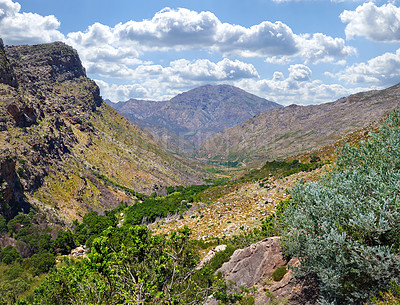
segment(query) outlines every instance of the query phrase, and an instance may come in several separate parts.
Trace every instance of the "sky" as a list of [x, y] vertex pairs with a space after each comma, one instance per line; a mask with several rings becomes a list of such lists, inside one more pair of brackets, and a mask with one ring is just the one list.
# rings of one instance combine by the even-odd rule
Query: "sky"
[[356, 92], [386, 88], [400, 82], [400, 1], [315, 0], [191, 0], [73, 0], [65, 1], [43, 0], [0, 0], [0, 36], [6, 45], [33, 44], [63, 41], [77, 50], [88, 75], [99, 85], [103, 98], [116, 102], [131, 99], [166, 100], [178, 94], [202, 85], [230, 84], [269, 100], [285, 105], [296, 104], [308, 105], [329, 102]]

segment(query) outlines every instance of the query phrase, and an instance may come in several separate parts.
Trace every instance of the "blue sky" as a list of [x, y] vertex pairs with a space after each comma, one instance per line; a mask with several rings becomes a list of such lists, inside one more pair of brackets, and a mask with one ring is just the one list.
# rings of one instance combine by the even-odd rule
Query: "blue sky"
[[6, 45], [44, 43], [62, 40], [77, 50], [89, 76], [100, 86], [102, 96], [116, 102], [131, 98], [157, 100], [164, 100], [184, 91], [206, 84], [232, 84], [257, 95], [282, 104], [314, 104], [332, 101], [355, 92], [388, 87], [400, 83], [400, 10], [398, 1], [314, 0], [249, 0], [245, 1], [229, 0], [157, 0], [143, 1], [121, 0], [72, 0], [68, 1], [40, 0], [0, 0], [0, 35]]

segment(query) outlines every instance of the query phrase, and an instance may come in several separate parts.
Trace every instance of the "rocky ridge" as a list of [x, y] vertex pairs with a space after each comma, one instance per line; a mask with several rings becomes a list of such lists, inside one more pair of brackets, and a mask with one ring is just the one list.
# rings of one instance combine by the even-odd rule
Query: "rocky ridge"
[[333, 143], [345, 135], [365, 127], [383, 118], [385, 114], [394, 109], [399, 107], [400, 101], [400, 84], [384, 90], [359, 93], [340, 99], [335, 102], [318, 105], [303, 106], [293, 105], [283, 108], [275, 109], [259, 114], [252, 118], [231, 128], [224, 130], [205, 141], [195, 154], [200, 159], [227, 161], [242, 161], [249, 163], [263, 162], [280, 158], [284, 158], [320, 148]]

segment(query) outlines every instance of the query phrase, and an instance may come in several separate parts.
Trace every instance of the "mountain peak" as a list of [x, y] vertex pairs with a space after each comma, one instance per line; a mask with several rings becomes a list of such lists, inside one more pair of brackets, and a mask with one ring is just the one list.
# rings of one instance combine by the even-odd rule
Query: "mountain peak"
[[168, 138], [175, 137], [175, 141], [180, 145], [191, 145], [198, 146], [208, 138], [216, 133], [233, 126], [250, 118], [259, 113], [270, 109], [283, 107], [280, 105], [262, 98], [230, 85], [205, 85], [182, 93], [164, 102], [158, 102], [130, 100], [126, 102], [121, 102], [111, 106], [118, 111], [132, 122], [147, 128], [161, 138]]
[[81, 62], [76, 50], [62, 42], [55, 42], [47, 44], [33, 45], [5, 46], [5, 52], [16, 73], [18, 78], [22, 79], [22, 83], [51, 82], [62, 82], [82, 77], [86, 77], [86, 72]]

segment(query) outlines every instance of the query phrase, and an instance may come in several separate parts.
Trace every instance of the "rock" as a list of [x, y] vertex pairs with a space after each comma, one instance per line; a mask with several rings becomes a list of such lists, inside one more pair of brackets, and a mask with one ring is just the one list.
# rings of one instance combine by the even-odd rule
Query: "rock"
[[261, 282], [263, 279], [271, 277], [274, 270], [279, 267], [285, 265], [287, 262], [281, 250], [279, 241], [280, 237], [272, 237], [251, 245], [244, 249], [236, 250], [229, 261], [223, 264], [221, 268], [217, 270], [223, 272], [226, 279], [235, 282], [235, 287], [239, 288], [242, 286], [247, 287], [251, 287], [256, 284]]
[[13, 87], [17, 87], [18, 83], [14, 72], [6, 56], [2, 39], [0, 39], [0, 83], [1, 83], [12, 86]]
[[[217, 272], [222, 271], [227, 282], [233, 281], [233, 285], [230, 292], [241, 292], [241, 287], [252, 288], [256, 288], [254, 293], [255, 305], [274, 304], [278, 301], [287, 302], [284, 304], [293, 305], [314, 305], [318, 304], [319, 293], [318, 286], [318, 279], [313, 275], [309, 275], [294, 279], [292, 271], [287, 272], [280, 282], [271, 283], [272, 279], [272, 274], [278, 267], [285, 266], [299, 266], [299, 259], [293, 258], [288, 262], [282, 252], [280, 244], [280, 237], [272, 237], [254, 244], [246, 248], [235, 251], [229, 261], [223, 264]], [[207, 302], [208, 305], [216, 305], [217, 301], [211, 297]]]
[[83, 258], [87, 257], [88, 251], [89, 253], [88, 248], [85, 247], [81, 245], [76, 248], [72, 250], [70, 255], [74, 257], [75, 258], [81, 257]]

